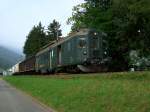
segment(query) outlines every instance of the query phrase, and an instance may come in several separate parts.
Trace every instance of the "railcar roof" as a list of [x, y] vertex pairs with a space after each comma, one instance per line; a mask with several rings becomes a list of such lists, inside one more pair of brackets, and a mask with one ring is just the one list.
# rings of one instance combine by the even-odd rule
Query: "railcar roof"
[[47, 45], [45, 46], [47, 47], [43, 47], [45, 48], [41, 50], [35, 55], [37, 56], [49, 50], [51, 50], [49, 49], [57, 46], [68, 40], [77, 36], [87, 35], [89, 33], [90, 29], [83, 29], [78, 32], [73, 33], [70, 35], [66, 37], [65, 37], [62, 39], [58, 41], [57, 40], [54, 42]]
[[33, 56], [28, 57], [18, 63], [22, 63], [27, 61], [31, 59], [31, 58], [35, 58], [35, 55], [31, 55]]

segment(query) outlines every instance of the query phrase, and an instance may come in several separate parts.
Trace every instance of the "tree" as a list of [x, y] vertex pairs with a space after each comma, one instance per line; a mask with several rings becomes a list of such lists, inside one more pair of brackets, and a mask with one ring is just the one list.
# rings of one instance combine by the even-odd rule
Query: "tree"
[[108, 25], [109, 29], [107, 32], [109, 35], [109, 45], [111, 57], [112, 57], [114, 61], [113, 60], [112, 66], [116, 65], [120, 65], [115, 69], [128, 69], [130, 60], [129, 55], [132, 50], [135, 50], [140, 52], [141, 57], [148, 54], [149, 56], [150, 54], [149, 43], [150, 45], [150, 35], [148, 27], [150, 24], [149, 8], [150, 2], [146, 0], [125, 0], [127, 1], [121, 0], [115, 0], [115, 3], [113, 4], [112, 11], [112, 22]]
[[83, 28], [87, 27], [90, 28], [94, 28], [100, 30], [100, 26], [101, 28], [102, 24], [106, 24], [104, 23], [111, 19], [111, 14], [109, 10], [108, 10], [110, 7], [112, 3], [111, 4], [111, 0], [84, 0], [87, 2], [78, 5], [73, 8], [73, 10], [72, 17], [69, 18], [67, 23], [70, 24], [72, 24], [72, 31], [73, 31]]
[[115, 70], [127, 70], [129, 66], [129, 55], [132, 50], [138, 50], [142, 58], [142, 56], [150, 55], [150, 33], [149, 29], [150, 25], [150, 11], [149, 4], [150, 6], [150, 1], [146, 0], [85, 0], [86, 2], [75, 7], [74, 6], [72, 18], [71, 16], [69, 19], [69, 23], [73, 23], [72, 30], [79, 28], [86, 27], [90, 28], [94, 28], [101, 31], [105, 32], [109, 36], [105, 39], [108, 43], [109, 47], [109, 54], [112, 58], [111, 68]]
[[68, 24], [72, 24], [71, 30], [73, 30], [70, 32], [73, 32], [82, 28], [88, 27], [87, 26], [87, 25], [85, 21], [86, 17], [85, 14], [86, 16], [85, 10], [87, 6], [87, 4], [85, 3], [81, 3], [83, 4], [80, 4], [74, 7], [73, 10], [72, 17], [68, 18], [67, 23]]
[[61, 34], [62, 30], [60, 30], [60, 26], [62, 25], [58, 24], [60, 23], [55, 20], [53, 20], [53, 22], [48, 25], [48, 32], [47, 30], [48, 35], [47, 36], [49, 41], [57, 40], [58, 37], [62, 35], [62, 32]]
[[42, 26], [41, 21], [38, 25], [33, 27], [29, 33], [26, 40], [24, 47], [24, 51], [23, 51], [27, 58], [28, 57], [29, 57], [36, 54], [40, 49], [42, 47], [45, 45], [46, 45], [47, 41], [46, 35], [44, 31], [44, 27]]

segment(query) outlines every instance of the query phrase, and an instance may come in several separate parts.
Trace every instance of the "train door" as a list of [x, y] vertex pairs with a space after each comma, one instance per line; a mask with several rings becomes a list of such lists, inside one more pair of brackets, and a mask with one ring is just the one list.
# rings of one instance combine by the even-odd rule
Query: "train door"
[[50, 51], [50, 69], [52, 69], [52, 61], [53, 51]]
[[60, 58], [62, 58], [61, 55], [62, 54], [61, 51], [61, 46], [60, 44], [57, 48], [57, 55], [58, 53], [57, 59], [58, 65], [62, 65], [61, 64], [62, 59]]

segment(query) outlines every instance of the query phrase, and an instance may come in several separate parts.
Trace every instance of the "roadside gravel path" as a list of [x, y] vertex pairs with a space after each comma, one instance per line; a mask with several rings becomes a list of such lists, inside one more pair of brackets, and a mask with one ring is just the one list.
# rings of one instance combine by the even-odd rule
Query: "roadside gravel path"
[[0, 112], [51, 112], [53, 111], [48, 108], [42, 105], [34, 100], [33, 99], [33, 98], [25, 94], [9, 85], [8, 83], [1, 79], [0, 80]]

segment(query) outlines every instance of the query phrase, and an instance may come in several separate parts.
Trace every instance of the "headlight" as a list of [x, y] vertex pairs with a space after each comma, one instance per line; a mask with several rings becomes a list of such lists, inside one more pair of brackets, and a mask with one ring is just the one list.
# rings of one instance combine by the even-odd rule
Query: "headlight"
[[94, 35], [96, 36], [97, 34], [95, 31]]
[[87, 52], [85, 51], [82, 53], [85, 55], [87, 55]]

